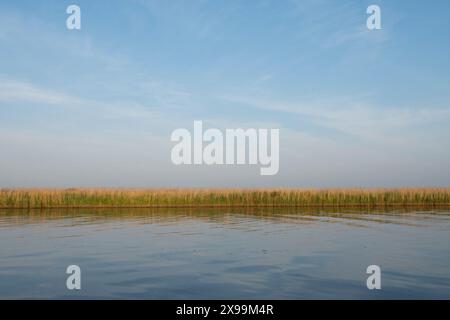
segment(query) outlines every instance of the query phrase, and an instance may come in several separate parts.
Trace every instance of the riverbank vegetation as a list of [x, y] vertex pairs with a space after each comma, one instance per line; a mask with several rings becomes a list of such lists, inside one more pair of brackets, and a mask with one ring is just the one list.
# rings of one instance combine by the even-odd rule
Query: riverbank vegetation
[[85, 208], [130, 207], [259, 207], [301, 207], [316, 206], [331, 207], [354, 206], [450, 206], [450, 188], [407, 188], [403, 189], [0, 189], [0, 208]]

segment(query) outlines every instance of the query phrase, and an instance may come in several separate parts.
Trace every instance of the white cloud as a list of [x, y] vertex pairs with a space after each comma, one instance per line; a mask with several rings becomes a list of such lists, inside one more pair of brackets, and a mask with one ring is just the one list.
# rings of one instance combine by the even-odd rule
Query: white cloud
[[47, 89], [42, 87], [36, 86], [28, 82], [24, 82], [13, 80], [0, 79], [0, 102], [11, 103], [24, 102], [39, 106], [42, 105], [54, 105], [63, 108], [77, 108], [78, 111], [92, 111], [103, 112], [110, 117], [129, 117], [148, 118], [155, 117], [156, 113], [150, 110], [144, 106], [132, 101], [116, 102], [111, 103], [87, 99], [85, 99], [64, 93]]
[[2, 79], [0, 77], [0, 102], [26, 102], [50, 104], [52, 105], [57, 104], [68, 104], [81, 103], [80, 99], [72, 96], [38, 87], [26, 82]]
[[390, 144], [399, 144], [407, 142], [412, 138], [417, 138], [418, 135], [426, 135], [426, 133], [421, 133], [412, 131], [414, 127], [447, 121], [450, 121], [450, 108], [389, 108], [376, 106], [366, 102], [352, 101], [349, 99], [336, 99], [332, 101], [294, 102], [256, 98], [245, 96], [227, 95], [220, 98], [232, 102], [239, 103], [269, 111], [275, 111], [307, 117], [308, 121], [320, 126], [356, 136], [369, 141]]

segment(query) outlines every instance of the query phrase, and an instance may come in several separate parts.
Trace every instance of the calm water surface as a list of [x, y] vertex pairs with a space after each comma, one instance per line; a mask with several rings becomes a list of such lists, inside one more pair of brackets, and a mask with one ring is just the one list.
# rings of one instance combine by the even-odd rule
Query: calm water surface
[[[360, 298], [365, 299], [396, 298], [427, 298], [450, 299], [450, 211], [355, 211], [349, 210], [337, 212], [314, 210], [282, 209], [271, 210], [165, 209], [5, 211], [0, 211], [0, 298], [7, 299], [16, 298], [101, 299], [105, 298], [172, 299], [249, 299]], [[82, 273], [82, 288], [79, 292], [66, 290], [66, 267], [73, 264], [80, 266]], [[382, 290], [369, 291], [366, 286], [366, 267], [372, 264], [380, 265], [382, 272]]]

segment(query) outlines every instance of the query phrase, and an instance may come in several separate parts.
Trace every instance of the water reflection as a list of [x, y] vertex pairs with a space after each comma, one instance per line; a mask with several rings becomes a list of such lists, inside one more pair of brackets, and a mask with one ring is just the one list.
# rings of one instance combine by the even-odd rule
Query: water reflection
[[[110, 209], [6, 210], [0, 211], [0, 298], [126, 298], [193, 299], [202, 298], [259, 299], [342, 298], [450, 298], [450, 249], [450, 212], [444, 209], [393, 209], [389, 210], [269, 208], [231, 209], [190, 208], [146, 209]], [[65, 289], [65, 268], [70, 264], [78, 264], [83, 270], [83, 289], [77, 293]], [[371, 264], [379, 264], [383, 270], [382, 290], [378, 292], [368, 291], [365, 285], [366, 267]]]
[[446, 221], [450, 219], [450, 209], [433, 209], [413, 210], [404, 208], [400, 209], [385, 209], [381, 210], [371, 209], [345, 209], [327, 208], [323, 209], [305, 208], [175, 208], [117, 208], [115, 209], [47, 209], [41, 210], [35, 209], [31, 210], [23, 209], [8, 210], [0, 209], [0, 228], [23, 224], [35, 224], [53, 222], [63, 219], [68, 219], [75, 224], [104, 223], [114, 221], [132, 221], [136, 223], [149, 223], [168, 224], [175, 223], [185, 220], [200, 220], [204, 222], [221, 223], [227, 225], [240, 225], [257, 220], [258, 222], [283, 223], [291, 224], [300, 223], [304, 224], [313, 222], [346, 223], [357, 226], [365, 226], [357, 222], [372, 222], [401, 224], [418, 226], [430, 220], [433, 224], [438, 220]]

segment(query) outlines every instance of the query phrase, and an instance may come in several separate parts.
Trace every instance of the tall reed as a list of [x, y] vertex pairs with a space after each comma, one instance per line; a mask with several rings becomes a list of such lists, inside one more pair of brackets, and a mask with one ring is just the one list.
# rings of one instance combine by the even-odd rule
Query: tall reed
[[405, 188], [401, 189], [0, 189], [0, 208], [40, 208], [63, 207], [67, 208], [84, 207], [176, 207], [215, 206], [228, 207], [237, 206], [244, 207], [267, 206], [369, 206], [450, 206], [450, 188]]

